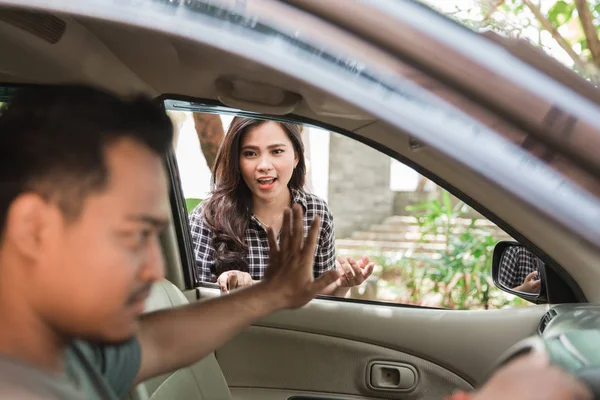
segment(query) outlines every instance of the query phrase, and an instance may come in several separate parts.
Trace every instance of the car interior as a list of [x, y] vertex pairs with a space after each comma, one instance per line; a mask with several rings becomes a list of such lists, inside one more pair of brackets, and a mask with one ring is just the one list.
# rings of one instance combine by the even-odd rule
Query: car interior
[[[368, 93], [352, 102], [297, 77], [290, 71], [236, 55], [226, 40], [242, 40], [243, 32], [234, 30], [213, 41], [172, 33], [166, 25], [144, 26], [93, 14], [95, 7], [84, 15], [58, 3], [52, 7], [38, 2], [0, 1], [0, 82], [3, 89], [71, 82], [92, 84], [124, 95], [144, 91], [161, 102], [174, 99], [191, 111], [200, 106], [242, 111], [270, 118], [286, 118], [331, 130], [359, 141], [405, 163], [467, 203], [535, 253], [545, 264], [541, 294], [523, 297], [537, 304], [518, 309], [476, 310], [451, 310], [320, 297], [300, 309], [281, 311], [260, 320], [211, 355], [193, 365], [150, 380], [133, 388], [128, 398], [141, 400], [184, 399], [297, 399], [441, 399], [456, 390], [469, 390], [479, 386], [499, 365], [531, 349], [542, 348], [551, 353], [552, 360], [583, 379], [600, 394], [600, 356], [596, 345], [600, 331], [600, 290], [600, 243], [590, 242], [477, 171], [430, 144], [414, 145], [414, 134], [375, 115], [362, 106], [371, 101]], [[371, 64], [404, 78], [471, 115], [517, 144], [529, 137], [522, 125], [474, 100], [435, 75], [419, 70], [388, 48], [380, 47], [343, 27], [289, 4], [268, 0], [249, 3], [248, 10], [276, 28], [289, 26], [306, 36], [322, 39], [339, 53], [359, 54]], [[148, 312], [221, 296], [216, 286], [198, 284], [194, 279], [189, 230], [174, 154], [165, 159], [171, 178], [172, 222], [161, 237], [166, 261], [166, 280], [154, 286], [146, 307]], [[564, 156], [560, 162], [563, 173], [592, 193], [600, 193], [598, 178]], [[165, 8], [207, 5], [204, 1], [155, 1]], [[587, 100], [599, 94], [575, 80]], [[548, 144], [536, 140], [535, 152], [545, 153]], [[286, 56], [291, 64], [298, 55], [291, 51]], [[497, 40], [488, 40], [490, 46], [500, 46]], [[199, 335], [203, 332], [180, 332], [184, 335]]]

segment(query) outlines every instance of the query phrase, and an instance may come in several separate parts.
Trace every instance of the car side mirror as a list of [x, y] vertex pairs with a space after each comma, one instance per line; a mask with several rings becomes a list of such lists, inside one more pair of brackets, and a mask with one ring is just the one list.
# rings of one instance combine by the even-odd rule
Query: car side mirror
[[546, 279], [545, 266], [543, 261], [524, 246], [517, 242], [511, 241], [502, 241], [497, 243], [494, 249], [492, 268], [492, 273], [494, 284], [502, 290], [534, 303], [547, 303], [546, 288]]

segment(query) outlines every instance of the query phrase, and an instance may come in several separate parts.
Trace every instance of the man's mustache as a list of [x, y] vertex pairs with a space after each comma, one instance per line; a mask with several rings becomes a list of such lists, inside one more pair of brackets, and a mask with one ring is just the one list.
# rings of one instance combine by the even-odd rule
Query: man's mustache
[[151, 282], [144, 285], [138, 289], [131, 293], [127, 300], [127, 305], [133, 305], [133, 304], [145, 299], [149, 296], [153, 283], [154, 282]]

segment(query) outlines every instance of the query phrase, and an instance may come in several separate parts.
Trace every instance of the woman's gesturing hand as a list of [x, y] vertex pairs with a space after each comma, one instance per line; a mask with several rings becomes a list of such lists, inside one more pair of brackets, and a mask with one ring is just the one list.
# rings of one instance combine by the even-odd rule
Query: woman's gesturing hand
[[253, 285], [254, 281], [249, 273], [237, 270], [232, 270], [224, 272], [218, 277], [217, 282], [222, 292], [226, 293], [231, 290], [248, 286]]

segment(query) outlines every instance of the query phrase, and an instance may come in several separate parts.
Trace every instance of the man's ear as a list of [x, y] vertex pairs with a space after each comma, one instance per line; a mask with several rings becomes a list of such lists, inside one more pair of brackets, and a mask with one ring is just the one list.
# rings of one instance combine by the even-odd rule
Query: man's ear
[[8, 210], [5, 229], [5, 239], [12, 242], [12, 246], [18, 250], [22, 256], [35, 259], [41, 255], [41, 250], [46, 242], [52, 234], [51, 232], [56, 220], [57, 207], [52, 204], [37, 194], [31, 193], [25, 193], [17, 197], [11, 204]]

